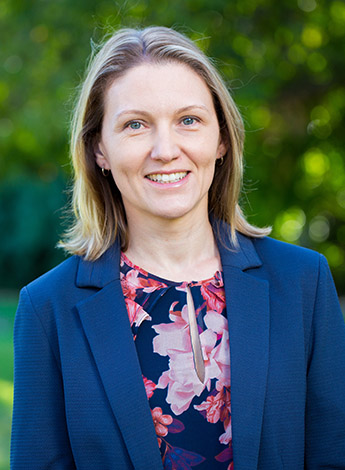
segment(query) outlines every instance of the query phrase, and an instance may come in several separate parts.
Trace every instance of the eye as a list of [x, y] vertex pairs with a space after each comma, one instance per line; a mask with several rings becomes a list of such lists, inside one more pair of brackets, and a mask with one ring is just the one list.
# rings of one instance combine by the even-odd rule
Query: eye
[[132, 121], [128, 123], [127, 123], [125, 127], [127, 127], [133, 130], [139, 130], [141, 128], [142, 124], [138, 121]]
[[182, 119], [182, 123], [187, 126], [193, 125], [196, 121], [196, 118], [188, 116]]

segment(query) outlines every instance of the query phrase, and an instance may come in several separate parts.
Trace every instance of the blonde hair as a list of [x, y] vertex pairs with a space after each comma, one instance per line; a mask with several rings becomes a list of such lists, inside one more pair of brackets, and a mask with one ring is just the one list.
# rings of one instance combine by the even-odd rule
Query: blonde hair
[[111, 177], [105, 179], [96, 163], [95, 148], [100, 136], [104, 111], [104, 96], [110, 83], [126, 73], [130, 69], [143, 63], [161, 63], [174, 61], [188, 65], [193, 70], [205, 81], [212, 95], [222, 137], [228, 148], [221, 166], [216, 165], [214, 178], [208, 195], [209, 213], [214, 220], [224, 221], [230, 225], [230, 241], [236, 246], [236, 231], [252, 237], [262, 237], [270, 232], [269, 228], [257, 228], [246, 221], [238, 202], [242, 184], [244, 130], [241, 116], [220, 75], [209, 59], [189, 38], [174, 30], [163, 27], [149, 27], [141, 30], [131, 29], [121, 29], [111, 36], [90, 62], [85, 80], [81, 88], [72, 123], [71, 152], [74, 171], [73, 202], [74, 222], [59, 245], [70, 253], [81, 255], [90, 260], [95, 260], [104, 253], [119, 234], [122, 247], [125, 251], [128, 244], [128, 232], [125, 212], [120, 192]]

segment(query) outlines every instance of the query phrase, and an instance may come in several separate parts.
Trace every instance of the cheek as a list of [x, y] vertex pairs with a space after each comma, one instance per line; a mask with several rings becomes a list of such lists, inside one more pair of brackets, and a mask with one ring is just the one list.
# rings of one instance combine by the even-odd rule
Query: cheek
[[128, 172], [133, 172], [137, 170], [140, 166], [143, 160], [144, 144], [139, 144], [135, 142], [120, 142], [122, 141], [114, 143], [108, 147], [110, 153], [108, 153], [111, 165], [119, 169], [119, 171]]
[[127, 178], [123, 176], [120, 172], [116, 172], [112, 171], [112, 177], [115, 184], [117, 188], [121, 195], [122, 199], [124, 198], [127, 199], [131, 191], [131, 187]]
[[198, 153], [206, 160], [211, 160], [217, 157], [219, 149], [219, 138], [217, 132], [200, 137], [198, 137], [196, 143], [195, 141], [195, 146]]
[[[124, 153], [120, 146], [116, 146], [115, 145], [109, 150], [107, 155], [108, 157], [108, 161], [111, 167], [114, 174], [118, 174], [126, 171], [126, 169], [130, 168], [131, 159], [128, 157], [130, 156], [125, 153]], [[115, 150], [116, 147], [116, 152]]]
[[218, 153], [218, 147], [215, 141], [215, 143], [211, 143], [210, 141], [205, 141], [204, 140], [203, 145], [200, 145], [198, 150], [195, 154], [199, 164], [201, 166], [209, 168], [214, 167]]
[[140, 174], [140, 167], [131, 153], [126, 154], [117, 152], [116, 155], [112, 155], [110, 163], [111, 168], [114, 181], [120, 192], [128, 191], [128, 187], [131, 186]]

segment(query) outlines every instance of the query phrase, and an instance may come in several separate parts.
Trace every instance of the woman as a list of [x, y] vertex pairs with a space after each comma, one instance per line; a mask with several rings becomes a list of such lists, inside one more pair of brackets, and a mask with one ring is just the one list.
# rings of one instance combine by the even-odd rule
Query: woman
[[15, 386], [12, 443], [12, 469], [191, 469], [294, 469], [345, 468], [345, 328], [326, 260], [317, 253], [268, 239], [269, 230], [255, 228], [246, 221], [238, 205], [242, 173], [243, 128], [241, 118], [221, 78], [204, 54], [187, 38], [171, 29], [155, 27], [139, 31], [128, 29], [115, 32], [91, 62], [76, 108], [72, 139], [75, 221], [62, 246], [74, 256], [22, 290], [15, 326]]

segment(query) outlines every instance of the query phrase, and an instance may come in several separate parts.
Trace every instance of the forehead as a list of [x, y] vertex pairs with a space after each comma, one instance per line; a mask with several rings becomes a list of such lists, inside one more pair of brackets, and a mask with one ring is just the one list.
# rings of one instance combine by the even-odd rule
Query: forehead
[[110, 83], [105, 94], [105, 107], [107, 113], [107, 108], [131, 108], [139, 105], [147, 108], [174, 107], [178, 108], [196, 104], [201, 104], [213, 111], [213, 101], [211, 93], [205, 81], [191, 68], [187, 65], [176, 62], [166, 62], [168, 63], [156, 64], [146, 63], [133, 67], [123, 75]]

